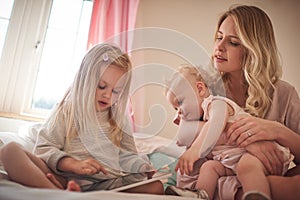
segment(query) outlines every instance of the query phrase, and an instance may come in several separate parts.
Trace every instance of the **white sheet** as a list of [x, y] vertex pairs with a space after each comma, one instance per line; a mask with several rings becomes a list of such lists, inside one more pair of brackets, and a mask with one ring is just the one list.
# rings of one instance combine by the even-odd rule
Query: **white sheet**
[[55, 200], [61, 199], [66, 200], [125, 200], [141, 200], [139, 199], [146, 200], [180, 200], [191, 199], [189, 198], [184, 198], [175, 196], [161, 195], [137, 194], [117, 192], [105, 191], [88, 192], [84, 193], [76, 192], [69, 192], [60, 190], [40, 189], [25, 187], [13, 182], [4, 180], [0, 180], [0, 199], [7, 200]]

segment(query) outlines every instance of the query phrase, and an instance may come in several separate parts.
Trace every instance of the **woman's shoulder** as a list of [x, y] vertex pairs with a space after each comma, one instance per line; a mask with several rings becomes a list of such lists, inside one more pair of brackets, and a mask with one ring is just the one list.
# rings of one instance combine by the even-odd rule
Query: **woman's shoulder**
[[295, 87], [289, 83], [283, 80], [279, 80], [275, 85], [275, 90], [277, 90], [287, 92], [296, 90], [295, 89]]
[[283, 80], [280, 80], [274, 85], [275, 87], [273, 95], [273, 103], [277, 98], [277, 100], [282, 102], [286, 102], [292, 99], [299, 99], [298, 94], [294, 86], [287, 82]]
[[282, 80], [279, 80], [275, 85], [275, 91], [274, 91], [272, 104], [269, 111], [267, 116], [265, 117], [266, 119], [275, 120], [285, 125], [294, 131], [298, 133], [300, 133], [300, 124], [298, 123], [300, 118], [300, 100], [297, 92], [294, 86], [287, 82]]
[[275, 85], [274, 96], [272, 96], [276, 98], [276, 96], [282, 98], [280, 99], [289, 98], [292, 96], [298, 96], [297, 92], [294, 86], [287, 82], [283, 80], [279, 80]]

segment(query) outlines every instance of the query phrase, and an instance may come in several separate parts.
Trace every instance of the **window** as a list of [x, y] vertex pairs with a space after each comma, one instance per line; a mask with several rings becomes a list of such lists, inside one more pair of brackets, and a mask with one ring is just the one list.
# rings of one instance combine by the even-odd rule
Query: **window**
[[[71, 83], [83, 57], [87, 46], [87, 39], [93, 2], [86, 0], [30, 0], [24, 1], [16, 0], [12, 9], [11, 22], [9, 23], [0, 63], [0, 112], [10, 112], [23, 115], [38, 116], [45, 116], [57, 101], [60, 100], [64, 93]], [[2, 7], [2, 1], [1, 3], [0, 14], [4, 8], [7, 12], [7, 8]], [[5, 19], [10, 20], [7, 16]]]
[[6, 35], [8, 27], [8, 26], [10, 19], [13, 6], [14, 0], [0, 0], [0, 31], [0, 58], [2, 54], [2, 51]]
[[54, 0], [52, 7], [49, 21], [39, 68], [38, 76], [32, 102], [30, 106], [31, 109], [51, 109], [56, 102], [60, 100], [71, 83], [85, 53], [87, 45], [87, 39], [92, 8], [92, 1], [72, 0]]

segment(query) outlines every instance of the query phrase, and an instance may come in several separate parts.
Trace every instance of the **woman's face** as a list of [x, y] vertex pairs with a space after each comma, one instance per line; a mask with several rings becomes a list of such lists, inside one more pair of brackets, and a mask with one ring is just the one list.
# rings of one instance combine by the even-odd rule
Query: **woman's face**
[[120, 94], [124, 88], [125, 86], [125, 71], [114, 65], [109, 65], [111, 66], [107, 67], [105, 71], [103, 72], [97, 87], [96, 92], [95, 98], [96, 108], [97, 111], [104, 111], [111, 107], [117, 100]]
[[242, 69], [242, 65], [243, 55], [244, 49], [238, 36], [237, 35], [234, 22], [232, 18], [233, 17], [228, 16], [223, 22], [219, 28], [215, 42], [214, 47], [214, 65], [217, 69], [218, 71], [223, 72], [233, 73], [234, 72], [240, 72]]

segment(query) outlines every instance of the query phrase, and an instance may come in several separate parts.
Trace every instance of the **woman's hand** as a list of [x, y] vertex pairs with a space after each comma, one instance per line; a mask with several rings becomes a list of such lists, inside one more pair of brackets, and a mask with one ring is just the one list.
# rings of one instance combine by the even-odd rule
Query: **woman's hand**
[[105, 168], [96, 160], [91, 158], [90, 159], [82, 160], [77, 160], [73, 158], [69, 157], [65, 157], [61, 159], [58, 164], [58, 169], [62, 171], [71, 172], [82, 175], [92, 175], [100, 172], [100, 171], [104, 173], [105, 174], [107, 174], [107, 172]]
[[248, 145], [258, 141], [271, 140], [275, 141], [277, 136], [276, 133], [278, 132], [276, 131], [278, 127], [282, 126], [280, 123], [255, 117], [246, 115], [239, 117], [235, 120], [235, 122], [231, 124], [227, 127], [227, 131], [226, 135], [228, 139], [228, 143], [232, 145], [236, 145], [241, 147], [245, 147]]
[[196, 150], [198, 149], [195, 149], [191, 147], [192, 148], [187, 149], [179, 159], [177, 164], [175, 168], [176, 173], [177, 172], [179, 168], [181, 174], [188, 174], [192, 172], [193, 170], [193, 166], [195, 162], [199, 159], [199, 151]]
[[280, 151], [275, 143], [270, 141], [259, 141], [246, 146], [246, 150], [250, 153], [255, 156], [262, 162], [266, 169], [269, 175], [282, 175], [283, 163], [284, 163], [283, 158], [283, 153]]
[[283, 157], [282, 152], [278, 149], [276, 145], [273, 141], [276, 141], [278, 129], [283, 125], [277, 122], [246, 115], [236, 118], [234, 123], [228, 125], [226, 134], [229, 144], [238, 146], [246, 148], [246, 150], [256, 157], [263, 163], [269, 174], [280, 175], [282, 171], [283, 167]]

